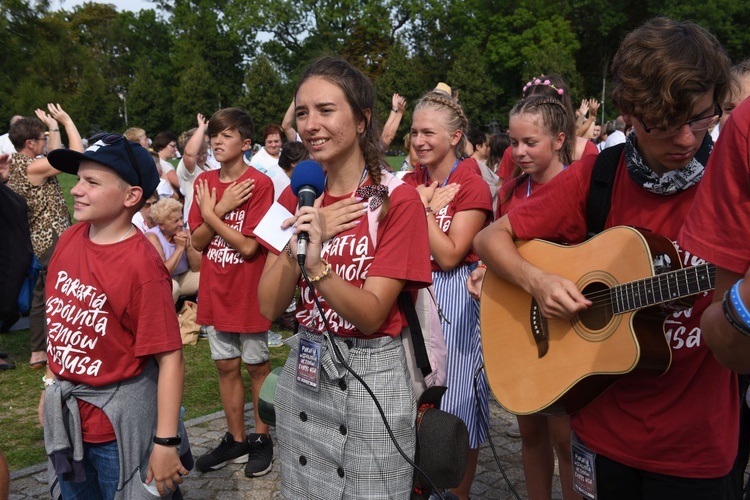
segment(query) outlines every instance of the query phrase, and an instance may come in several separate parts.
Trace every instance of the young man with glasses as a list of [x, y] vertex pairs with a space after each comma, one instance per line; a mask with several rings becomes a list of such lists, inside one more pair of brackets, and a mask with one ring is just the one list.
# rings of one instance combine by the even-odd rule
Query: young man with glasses
[[[673, 314], [665, 320], [665, 340], [657, 330], [655, 340], [670, 344], [672, 365], [662, 376], [632, 374], [615, 383], [592, 403], [571, 416], [571, 426], [580, 441], [573, 466], [590, 465], [576, 470], [576, 482], [588, 474], [589, 490], [602, 500], [660, 498], [707, 499], [723, 498], [725, 483], [737, 450], [737, 421], [738, 393], [736, 376], [719, 364], [701, 338], [700, 316], [711, 300], [710, 293], [697, 298], [692, 309]], [[730, 86], [729, 59], [714, 37], [695, 24], [657, 17], [626, 36], [613, 60], [612, 100], [633, 129], [619, 155], [605, 228], [626, 225], [657, 233], [675, 241], [693, 201], [713, 144], [706, 130], [718, 120], [717, 103], [722, 102]], [[543, 189], [476, 237], [473, 244], [488, 269], [528, 291], [536, 300], [544, 317], [570, 319], [593, 306], [572, 281], [533, 265], [519, 254], [514, 241], [540, 238], [568, 244], [582, 243], [593, 228], [587, 228], [587, 207], [596, 157], [587, 157], [560, 174]], [[685, 267], [702, 263], [691, 254], [679, 253]]]

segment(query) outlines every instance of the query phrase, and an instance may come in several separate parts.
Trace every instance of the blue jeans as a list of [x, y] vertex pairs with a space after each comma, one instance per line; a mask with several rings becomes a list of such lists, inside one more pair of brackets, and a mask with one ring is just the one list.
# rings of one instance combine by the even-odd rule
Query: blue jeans
[[83, 462], [86, 478], [84, 482], [63, 481], [62, 476], [58, 476], [63, 499], [68, 500], [110, 500], [114, 498], [119, 482], [119, 458], [117, 440], [106, 443], [84, 443], [84, 457]]

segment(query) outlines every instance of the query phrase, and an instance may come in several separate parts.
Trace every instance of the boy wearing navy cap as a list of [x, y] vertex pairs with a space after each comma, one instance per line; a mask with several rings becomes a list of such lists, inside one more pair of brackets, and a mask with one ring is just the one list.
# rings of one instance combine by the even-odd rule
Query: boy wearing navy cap
[[49, 458], [50, 488], [59, 488], [63, 498], [145, 498], [144, 489], [181, 497], [177, 485], [193, 465], [186, 434], [179, 418], [184, 374], [181, 339], [176, 315], [172, 314], [171, 278], [154, 248], [130, 221], [160, 182], [151, 156], [143, 147], [118, 135], [102, 135], [83, 153], [62, 149], [53, 151], [48, 158], [54, 168], [78, 176], [78, 182], [71, 190], [77, 223], [62, 234], [48, 268], [46, 311], [48, 330], [46, 388], [38, 411], [45, 427], [45, 446]]

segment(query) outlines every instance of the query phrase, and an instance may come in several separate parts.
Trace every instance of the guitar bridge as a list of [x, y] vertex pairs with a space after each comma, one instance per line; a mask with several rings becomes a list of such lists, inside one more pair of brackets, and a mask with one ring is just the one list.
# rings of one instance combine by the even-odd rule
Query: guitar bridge
[[538, 358], [542, 358], [547, 354], [549, 347], [549, 337], [547, 319], [542, 315], [539, 307], [535, 299], [532, 298], [532, 301], [530, 311], [530, 325], [532, 333], [538, 349]]

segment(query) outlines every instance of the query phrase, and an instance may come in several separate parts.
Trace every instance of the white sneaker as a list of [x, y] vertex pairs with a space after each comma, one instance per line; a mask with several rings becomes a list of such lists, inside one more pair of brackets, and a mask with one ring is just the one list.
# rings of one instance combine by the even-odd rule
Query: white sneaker
[[267, 334], [268, 338], [268, 347], [278, 347], [283, 345], [283, 339], [282, 335], [276, 332], [269, 330]]
[[522, 436], [521, 435], [519, 427], [517, 420], [510, 425], [506, 428], [506, 434], [511, 437], [515, 438], [519, 438]]

